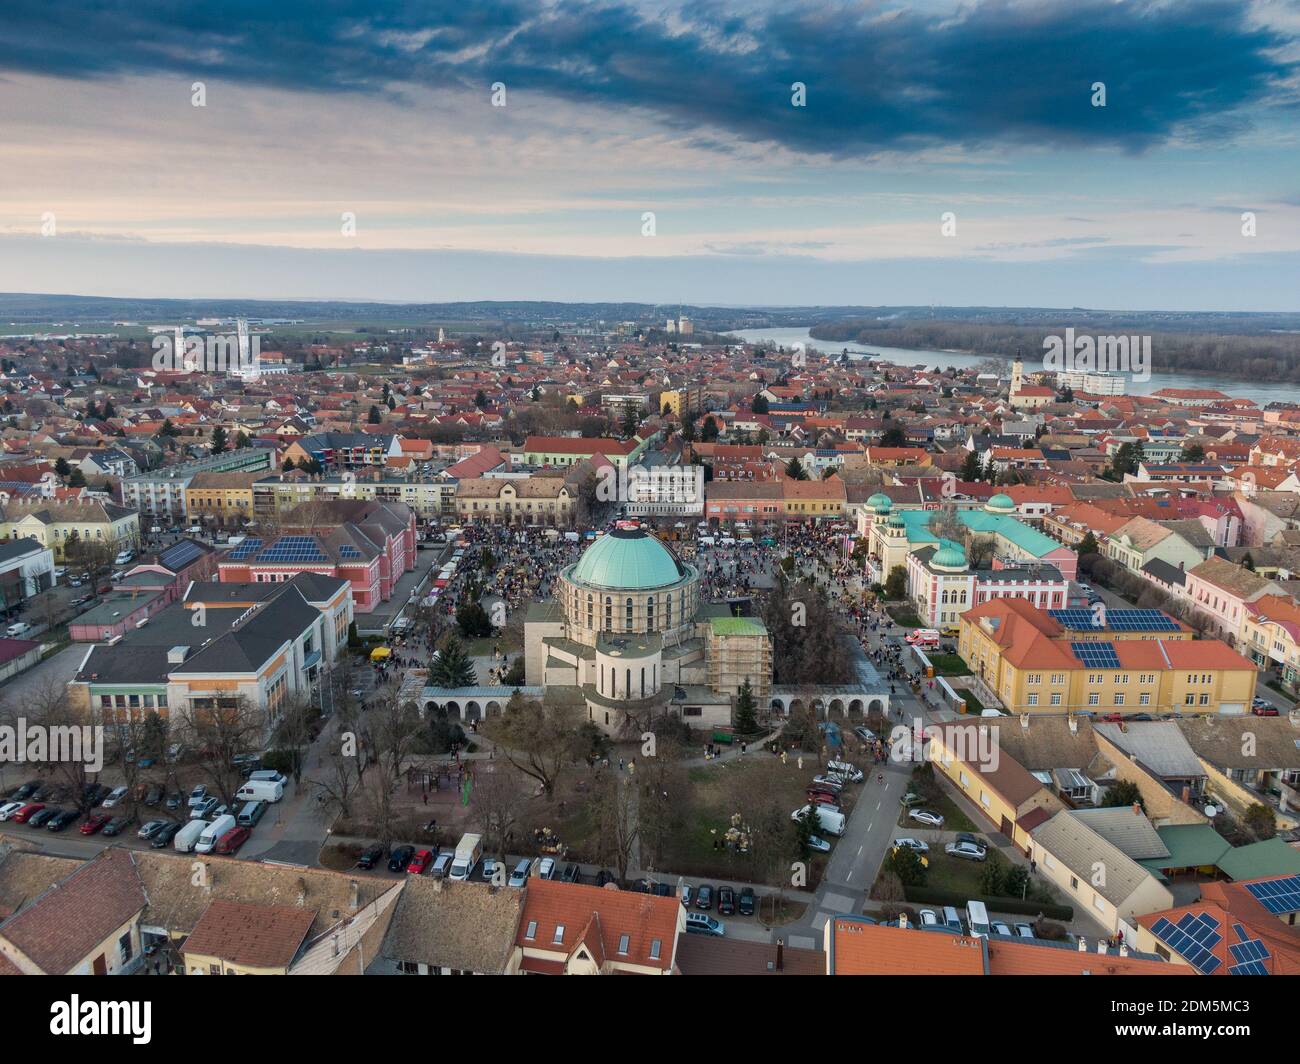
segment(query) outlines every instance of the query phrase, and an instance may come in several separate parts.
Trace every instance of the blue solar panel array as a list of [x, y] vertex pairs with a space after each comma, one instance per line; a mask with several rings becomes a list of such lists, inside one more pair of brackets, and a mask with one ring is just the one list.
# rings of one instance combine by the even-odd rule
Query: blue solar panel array
[[1204, 975], [1213, 974], [1223, 963], [1213, 952], [1213, 948], [1222, 940], [1218, 921], [1205, 912], [1199, 915], [1188, 913], [1181, 918], [1176, 926], [1163, 916], [1153, 924], [1151, 929], [1154, 935], [1168, 945]]
[[251, 538], [244, 541], [231, 551], [229, 555], [229, 560], [239, 560], [247, 558], [251, 556], [261, 549], [263, 542], [260, 538]]
[[1240, 942], [1229, 945], [1229, 951], [1235, 963], [1229, 967], [1229, 975], [1269, 975], [1268, 969], [1263, 962], [1270, 958], [1270, 953], [1260, 940], [1251, 938], [1249, 931], [1242, 924], [1234, 923], [1233, 930]]
[[351, 545], [342, 545], [339, 550], [340, 557], [350, 559], [359, 559], [363, 557], [362, 553], [355, 547]]
[[1246, 884], [1247, 889], [1271, 914], [1278, 915], [1300, 911], [1300, 876], [1291, 876], [1283, 878]]
[[[1138, 609], [1109, 609], [1094, 614], [1092, 609], [1052, 609], [1049, 614], [1067, 629], [1081, 630], [1103, 628], [1114, 631], [1178, 631], [1179, 624], [1160, 610]], [[1103, 616], [1105, 624], [1098, 623]]]
[[259, 555], [258, 562], [298, 563], [309, 562], [325, 562], [327, 559], [312, 536], [282, 536]]
[[160, 563], [175, 572], [203, 554], [202, 548], [193, 542], [185, 540], [177, 543], [163, 552], [159, 557]]
[[1119, 669], [1121, 665], [1113, 643], [1107, 642], [1073, 642], [1070, 647], [1075, 656], [1088, 668], [1111, 669]]

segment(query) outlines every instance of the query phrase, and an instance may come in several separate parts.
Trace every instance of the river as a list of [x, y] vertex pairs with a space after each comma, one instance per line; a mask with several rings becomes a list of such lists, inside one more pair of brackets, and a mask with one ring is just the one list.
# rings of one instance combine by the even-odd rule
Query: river
[[[971, 354], [959, 352], [901, 348], [813, 339], [807, 327], [741, 330], [726, 334], [750, 343], [771, 342], [788, 349], [801, 342], [808, 349], [834, 354], [847, 349], [852, 357], [871, 355], [899, 365], [971, 368], [988, 358], [1008, 359], [1004, 356]], [[1291, 402], [1300, 405], [1300, 387], [1292, 384], [1251, 382], [1224, 376], [1190, 373], [1153, 372], [1147, 381], [1126, 380], [1127, 394], [1149, 394], [1163, 388], [1214, 389], [1234, 397], [1251, 399], [1261, 406], [1276, 402]], [[1034, 371], [1033, 359], [1026, 359], [1026, 371]]]

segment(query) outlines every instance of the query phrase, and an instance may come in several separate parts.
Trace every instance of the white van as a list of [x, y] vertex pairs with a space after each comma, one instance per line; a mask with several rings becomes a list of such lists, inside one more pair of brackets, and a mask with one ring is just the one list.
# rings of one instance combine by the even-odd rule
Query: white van
[[991, 930], [985, 903], [971, 899], [966, 905], [966, 918], [970, 935], [977, 938], [987, 938]]
[[272, 780], [258, 780], [250, 778], [235, 794], [236, 800], [248, 802], [254, 801], [271, 802], [279, 802], [283, 796], [283, 784]]
[[182, 853], [190, 853], [194, 850], [202, 834], [209, 827], [209, 822], [202, 819], [192, 819], [174, 836], [173, 845], [176, 851]]
[[[844, 834], [846, 823], [845, 816], [833, 807], [825, 804], [817, 804], [816, 809], [819, 826], [824, 833], [838, 837]], [[792, 813], [791, 821], [799, 821], [806, 813], [808, 806], [804, 806]]]
[[236, 817], [226, 814], [213, 820], [205, 826], [194, 846], [194, 851], [198, 853], [210, 853], [222, 836], [237, 826]]
[[252, 827], [258, 823], [265, 811], [265, 801], [255, 800], [246, 803], [239, 812], [237, 816], [237, 822], [239, 826]]
[[447, 878], [451, 880], [462, 881], [468, 880], [482, 853], [482, 842], [481, 835], [468, 833], [463, 835], [455, 851], [455, 857], [453, 861]]
[[699, 537], [698, 544], [703, 547], [713, 547], [716, 543], [716, 538], [711, 535], [704, 535]]

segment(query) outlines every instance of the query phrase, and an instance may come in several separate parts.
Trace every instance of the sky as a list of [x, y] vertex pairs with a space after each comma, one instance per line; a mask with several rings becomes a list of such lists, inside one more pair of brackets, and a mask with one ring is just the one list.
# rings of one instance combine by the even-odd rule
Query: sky
[[313, 298], [407, 301], [526, 299], [770, 305], [899, 304], [1082, 306], [1139, 309], [1300, 310], [1300, 1], [923, 0], [918, 3], [638, 2], [238, 0], [203, 6], [169, 0], [7, 0], [0, 28], [0, 290], [126, 296]]

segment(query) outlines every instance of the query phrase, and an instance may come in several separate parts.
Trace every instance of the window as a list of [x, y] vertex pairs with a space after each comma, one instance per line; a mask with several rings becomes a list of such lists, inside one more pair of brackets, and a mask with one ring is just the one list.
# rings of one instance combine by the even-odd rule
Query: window
[[1099, 694], [1095, 692], [1088, 694], [1088, 705], [1093, 706], [1099, 705]]
[[1114, 696], [1114, 706], [1121, 706], [1125, 704], [1125, 693], [1116, 693]]
[[530, 920], [526, 928], [525, 937], [526, 940], [532, 940], [535, 938], [538, 924], [536, 920]]
[[629, 951], [630, 941], [630, 937], [627, 933], [620, 936], [617, 950], [618, 954], [626, 956]]
[[565, 925], [561, 924], [557, 924], [555, 930], [552, 943], [558, 945], [563, 943], [565, 929]]
[[1027, 695], [1027, 704], [1030, 706], [1038, 706], [1038, 695], [1035, 693], [1031, 693]]
[[1052, 693], [1050, 701], [1052, 706], [1058, 706], [1062, 704], [1062, 697], [1060, 693]]
[[1144, 692], [1139, 695], [1139, 704], [1145, 706], [1150, 705], [1150, 693]]
[[655, 938], [652, 942], [650, 950], [650, 958], [654, 960], [660, 959], [661, 953], [661, 940]]

